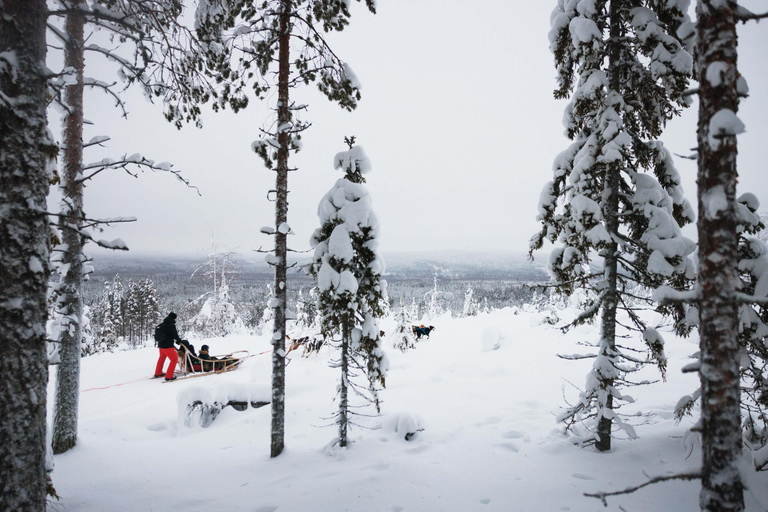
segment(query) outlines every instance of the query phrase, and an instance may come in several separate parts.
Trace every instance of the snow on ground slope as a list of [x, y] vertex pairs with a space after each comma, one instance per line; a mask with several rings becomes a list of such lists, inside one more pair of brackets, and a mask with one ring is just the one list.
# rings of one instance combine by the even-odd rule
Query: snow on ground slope
[[[541, 322], [542, 314], [505, 309], [473, 318], [430, 320], [438, 329], [407, 353], [389, 349], [390, 365], [381, 418], [363, 418], [369, 428], [351, 430], [352, 445], [344, 451], [330, 448], [337, 429], [329, 425], [338, 371], [328, 366], [329, 348], [307, 359], [292, 354], [287, 370], [286, 451], [276, 459], [269, 459], [270, 407], [237, 412], [228, 406], [208, 428], [201, 428], [193, 415], [190, 427], [183, 423], [184, 402], [190, 398], [245, 393], [269, 396], [271, 364], [267, 337], [233, 337], [205, 340], [214, 355], [242, 349], [254, 354], [236, 372], [169, 383], [147, 379], [153, 372], [157, 354], [154, 348], [93, 356], [82, 360], [79, 441], [72, 451], [55, 457], [54, 485], [63, 499], [50, 508], [59, 511], [131, 511], [365, 512], [620, 511], [698, 511], [698, 482], [674, 481], [653, 486], [631, 495], [608, 499], [608, 507], [582, 493], [618, 489], [644, 482], [647, 476], [666, 475], [697, 468], [699, 461], [697, 446], [690, 455], [682, 439], [692, 420], [675, 425], [671, 410], [679, 397], [697, 388], [697, 377], [679, 372], [697, 346], [668, 334], [669, 381], [631, 390], [637, 401], [632, 411], [656, 413], [638, 428], [639, 440], [617, 442], [611, 454], [573, 446], [553, 421], [565, 395], [575, 397], [573, 385], [582, 386], [591, 361], [567, 362], [554, 354], [588, 352], [575, 343], [596, 338], [598, 328], [587, 325], [567, 334]], [[749, 511], [768, 510], [767, 478], [758, 475], [746, 497]], [[415, 425], [424, 429], [408, 441], [396, 429]], [[395, 325], [385, 319], [383, 329], [393, 334]]]

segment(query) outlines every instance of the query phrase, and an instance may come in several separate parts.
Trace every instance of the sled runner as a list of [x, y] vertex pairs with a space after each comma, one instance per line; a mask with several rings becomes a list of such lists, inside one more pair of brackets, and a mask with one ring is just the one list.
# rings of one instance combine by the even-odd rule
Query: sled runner
[[199, 357], [189, 350], [187, 346], [182, 345], [179, 351], [179, 362], [178, 367], [175, 373], [176, 379], [167, 382], [205, 376], [215, 374], [219, 374], [235, 370], [247, 359], [252, 357], [247, 350], [237, 351], [229, 354], [204, 358]]

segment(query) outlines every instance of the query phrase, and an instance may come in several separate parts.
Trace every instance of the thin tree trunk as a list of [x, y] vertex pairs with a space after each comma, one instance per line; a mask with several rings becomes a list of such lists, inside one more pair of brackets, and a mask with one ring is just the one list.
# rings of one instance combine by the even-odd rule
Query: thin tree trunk
[[[618, 245], [614, 239], [604, 251], [604, 268], [606, 288], [602, 310], [601, 325], [600, 354], [613, 363], [615, 356], [616, 315], [618, 304]], [[612, 0], [610, 6], [610, 21], [609, 80], [610, 89], [618, 94], [621, 90], [620, 55], [621, 20], [620, 11], [623, 3], [619, 0]], [[617, 236], [619, 229], [619, 193], [620, 169], [616, 163], [609, 165], [606, 170], [603, 212], [608, 233]], [[611, 449], [612, 418], [601, 416], [598, 423], [596, 448], [601, 451], [607, 451]], [[612, 390], [615, 380], [610, 376], [603, 375], [601, 379], [601, 388], [607, 390], [604, 408], [612, 411], [614, 405]]]
[[[702, 388], [702, 488], [700, 496], [701, 509], [708, 511], [740, 511], [744, 509], [743, 488], [738, 467], [741, 454], [740, 397], [738, 353], [738, 304], [734, 297], [737, 274], [737, 219], [735, 205], [737, 174], [737, 143], [735, 134], [713, 139], [710, 133], [710, 123], [714, 115], [727, 109], [734, 113], [738, 111], [737, 66], [736, 1], [730, 0], [715, 8], [702, 2], [697, 4], [697, 60], [701, 89], [698, 127], [699, 267], [698, 284], [701, 296], [699, 305], [701, 364], [700, 376]], [[715, 65], [724, 72], [709, 73], [710, 65]]]
[[272, 408], [271, 457], [277, 457], [284, 450], [285, 420], [285, 348], [287, 297], [287, 236], [280, 227], [287, 222], [288, 200], [288, 173], [289, 133], [283, 129], [291, 118], [289, 106], [290, 40], [291, 25], [290, 14], [292, 7], [291, 0], [283, 0], [280, 18], [278, 87], [278, 140], [279, 146], [277, 160], [276, 195], [276, 215], [275, 254], [277, 261], [275, 268], [275, 296], [278, 305], [274, 309], [272, 368]]
[[341, 370], [341, 379], [339, 391], [339, 417], [338, 421], [339, 427], [339, 447], [346, 447], [348, 442], [347, 433], [349, 420], [348, 397], [349, 361], [349, 352], [351, 341], [350, 337], [351, 329], [346, 320], [342, 328], [341, 360], [340, 364]]
[[49, 251], [49, 231], [46, 212], [48, 186], [47, 163], [55, 148], [46, 134], [46, 79], [42, 72], [46, 54], [45, 29], [47, 8], [45, 0], [4, 0], [0, 20], [0, 53], [4, 62], [0, 69], [0, 348], [0, 436], [3, 448], [0, 452], [0, 511], [44, 511], [46, 507], [46, 469], [45, 464], [47, 359], [46, 354], [47, 286]]
[[62, 182], [63, 208], [59, 223], [63, 239], [64, 251], [61, 262], [68, 270], [62, 275], [58, 310], [63, 316], [60, 334], [60, 364], [56, 373], [56, 388], [52, 446], [54, 454], [63, 453], [75, 446], [77, 438], [80, 365], [82, 334], [83, 239], [80, 233], [83, 214], [82, 160], [83, 156], [83, 82], [84, 61], [83, 57], [84, 25], [85, 21], [83, 15], [69, 14], [66, 21], [67, 42], [65, 46], [65, 66], [75, 69], [77, 81], [66, 87], [65, 102], [70, 110], [65, 120], [63, 169]]

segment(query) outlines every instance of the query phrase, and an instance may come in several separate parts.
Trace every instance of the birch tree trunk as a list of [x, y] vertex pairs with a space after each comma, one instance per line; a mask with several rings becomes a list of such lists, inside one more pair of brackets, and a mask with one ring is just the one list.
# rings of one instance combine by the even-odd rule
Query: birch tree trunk
[[56, 150], [46, 133], [46, 79], [42, 72], [46, 54], [45, 29], [47, 8], [45, 0], [4, 0], [0, 20], [0, 351], [0, 436], [3, 448], [0, 452], [0, 511], [44, 511], [46, 507], [46, 470], [45, 466], [47, 358], [46, 354], [47, 286], [49, 251], [49, 232], [46, 211], [48, 184], [46, 164]]
[[288, 191], [287, 181], [288, 175], [289, 133], [284, 129], [291, 118], [289, 105], [290, 49], [291, 22], [290, 15], [292, 8], [291, 0], [283, 0], [280, 18], [278, 88], [278, 145], [276, 188], [276, 213], [275, 254], [277, 261], [275, 268], [275, 297], [278, 305], [274, 308], [272, 367], [272, 392], [271, 457], [278, 457], [284, 449], [285, 423], [285, 351], [287, 294], [287, 235], [280, 227], [287, 222], [288, 203], [287, 199]]
[[701, 511], [740, 511], [744, 509], [743, 492], [738, 466], [741, 455], [740, 402], [738, 352], [738, 304], [734, 297], [737, 280], [737, 220], [735, 206], [737, 175], [737, 141], [734, 133], [713, 134], [713, 117], [737, 113], [738, 108], [737, 69], [736, 1], [728, 0], [717, 4], [717, 8], [708, 2], [697, 2], [697, 62], [700, 79], [700, 100], [698, 130], [698, 181], [699, 213], [698, 226], [699, 246], [700, 332], [702, 403], [702, 488], [700, 496]]
[[64, 137], [64, 151], [62, 183], [62, 209], [59, 224], [62, 233], [63, 251], [61, 262], [66, 270], [62, 274], [57, 305], [62, 321], [59, 339], [61, 361], [56, 374], [56, 388], [52, 446], [55, 454], [63, 453], [76, 445], [77, 436], [83, 304], [82, 299], [83, 271], [83, 239], [80, 233], [83, 221], [83, 190], [82, 181], [83, 133], [83, 75], [84, 67], [83, 48], [85, 19], [82, 15], [69, 14], [66, 21], [66, 32], [68, 40], [65, 46], [65, 66], [74, 68], [77, 82], [66, 87], [65, 100], [69, 110], [65, 120]]

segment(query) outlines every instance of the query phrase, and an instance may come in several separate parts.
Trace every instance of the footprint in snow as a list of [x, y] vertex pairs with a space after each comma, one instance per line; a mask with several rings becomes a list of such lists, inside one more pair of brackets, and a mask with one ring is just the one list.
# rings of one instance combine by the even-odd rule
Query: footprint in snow
[[151, 431], [156, 432], [167, 430], [168, 427], [166, 423], [155, 423], [147, 426], [146, 428]]
[[518, 446], [514, 443], [508, 442], [504, 442], [506, 443], [501, 443], [497, 445], [499, 446], [513, 452], [518, 453], [520, 450]]
[[480, 499], [480, 503], [485, 505], [490, 504], [491, 500], [490, 498], [482, 498], [484, 499]]
[[482, 427], [484, 426], [497, 424], [501, 422], [501, 418], [499, 417], [493, 416], [485, 419], [475, 424], [476, 427]]
[[513, 430], [502, 433], [502, 437], [506, 439], [518, 439], [526, 437], [526, 433], [514, 430]]
[[596, 480], [596, 477], [591, 476], [578, 473], [574, 473], [572, 476], [575, 478], [585, 480]]
[[255, 512], [275, 512], [278, 510], [278, 506], [265, 506], [257, 508]]

